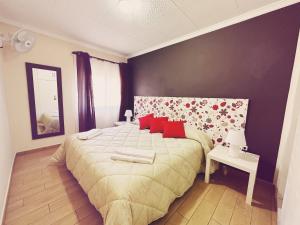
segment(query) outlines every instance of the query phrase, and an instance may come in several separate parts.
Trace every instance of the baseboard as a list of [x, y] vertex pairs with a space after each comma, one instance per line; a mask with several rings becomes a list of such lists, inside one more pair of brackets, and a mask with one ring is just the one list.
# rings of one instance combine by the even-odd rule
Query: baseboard
[[278, 189], [276, 185], [274, 183], [275, 191], [275, 196], [276, 200], [275, 198], [276, 202], [277, 210], [282, 208], [283, 198], [283, 197], [278, 191]]
[[275, 187], [276, 204], [277, 208], [277, 218], [278, 222], [277, 220], [278, 225], [279, 225], [280, 218], [280, 214], [282, 207], [283, 200], [283, 196], [279, 193], [277, 188], [276, 185], [274, 185]]
[[281, 213], [282, 209], [280, 208], [278, 208], [277, 211], [277, 225], [281, 225], [282, 224], [281, 221], [282, 221], [281, 217]]
[[283, 197], [278, 191], [278, 189], [276, 185], [274, 183], [275, 191], [275, 201], [277, 213], [277, 225], [281, 225], [281, 213], [282, 209]]
[[35, 152], [37, 152], [53, 148], [57, 148], [61, 145], [59, 144], [55, 144], [57, 145], [54, 145], [43, 147], [32, 149], [19, 152], [16, 153], [18, 156], [23, 155], [29, 154]]
[[6, 191], [4, 201], [3, 203], [4, 207], [2, 213], [1, 211], [1, 215], [0, 220], [2, 225], [4, 225], [5, 218], [5, 214], [7, 206], [8, 199], [9, 189], [11, 185], [12, 176], [13, 168], [15, 163], [16, 153], [13, 153], [13, 156], [12, 165], [11, 165], [9, 177]]

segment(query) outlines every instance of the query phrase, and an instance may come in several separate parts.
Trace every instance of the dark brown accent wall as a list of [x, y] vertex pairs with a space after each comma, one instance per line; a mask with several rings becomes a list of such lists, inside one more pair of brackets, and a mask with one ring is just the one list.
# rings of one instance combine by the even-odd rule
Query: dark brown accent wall
[[236, 98], [249, 98], [250, 102], [247, 121], [246, 136], [250, 151], [261, 155], [258, 176], [269, 181], [273, 179], [286, 104], [300, 25], [300, 3], [293, 5], [204, 35], [130, 59], [129, 63], [133, 84], [133, 95], [152, 96], [213, 97]]

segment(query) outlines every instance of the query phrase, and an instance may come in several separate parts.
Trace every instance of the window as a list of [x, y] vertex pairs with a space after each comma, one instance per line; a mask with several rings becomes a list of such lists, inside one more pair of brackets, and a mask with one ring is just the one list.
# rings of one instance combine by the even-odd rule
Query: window
[[95, 59], [91, 59], [91, 64], [93, 85], [94, 103], [95, 108], [96, 126], [97, 128], [112, 127], [114, 122], [119, 120], [119, 114], [121, 99], [121, 85], [119, 65], [114, 63], [106, 62]]

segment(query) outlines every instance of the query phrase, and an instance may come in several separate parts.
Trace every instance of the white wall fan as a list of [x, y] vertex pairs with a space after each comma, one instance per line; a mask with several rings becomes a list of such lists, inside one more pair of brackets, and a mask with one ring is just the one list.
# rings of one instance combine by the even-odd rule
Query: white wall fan
[[20, 29], [14, 33], [11, 39], [11, 44], [15, 49], [17, 51], [21, 53], [24, 53], [30, 51], [33, 47], [35, 43], [36, 39], [33, 33], [29, 31], [24, 29]]
[[32, 32], [25, 29], [19, 29], [10, 37], [5, 37], [5, 35], [0, 35], [0, 48], [1, 46], [3, 47], [5, 42], [10, 42], [11, 46], [18, 52], [23, 53], [29, 52], [33, 47], [35, 43], [36, 39], [34, 34]]

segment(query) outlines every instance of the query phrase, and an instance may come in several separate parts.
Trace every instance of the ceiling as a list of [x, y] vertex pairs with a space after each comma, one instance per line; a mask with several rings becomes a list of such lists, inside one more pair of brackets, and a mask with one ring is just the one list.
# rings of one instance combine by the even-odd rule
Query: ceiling
[[0, 18], [7, 20], [12, 21], [41, 30], [106, 49], [125, 55], [133, 55], [141, 51], [190, 33], [242, 14], [248, 11], [258, 8], [276, 1], [277, 0], [90, 0], [86, 1], [82, 0], [0, 0]]

